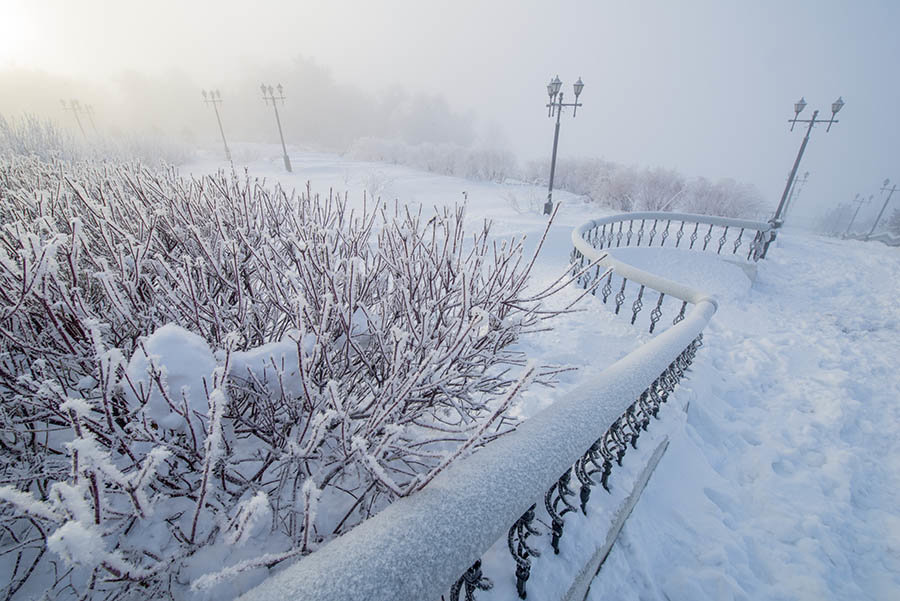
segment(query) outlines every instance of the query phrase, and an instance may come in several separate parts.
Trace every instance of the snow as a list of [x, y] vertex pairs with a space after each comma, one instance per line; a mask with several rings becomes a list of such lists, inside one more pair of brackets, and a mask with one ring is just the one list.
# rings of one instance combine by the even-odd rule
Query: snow
[[590, 599], [895, 599], [900, 595], [900, 516], [895, 494], [900, 488], [900, 439], [895, 435], [900, 421], [900, 375], [898, 371], [900, 312], [900, 250], [877, 244], [830, 240], [787, 230], [760, 266], [754, 287], [724, 301], [707, 331], [691, 380], [697, 399], [690, 404], [687, 422], [672, 443], [591, 589]]
[[[625, 495], [647, 456], [666, 439], [667, 451], [591, 589], [588, 599], [892, 599], [900, 597], [900, 512], [895, 496], [900, 487], [900, 370], [896, 369], [900, 348], [900, 249], [872, 243], [826, 239], [787, 229], [753, 271], [713, 255], [672, 249], [614, 249], [616, 259], [711, 294], [720, 301], [689, 376], [640, 442], [611, 476], [612, 494], [594, 488], [587, 517], [569, 514], [559, 557], [547, 552], [533, 563], [528, 598], [552, 598], [565, 588], [580, 567], [564, 559], [605, 534], [611, 510]], [[422, 591], [434, 588], [428, 576], [451, 565], [461, 574], [469, 550], [496, 539], [484, 562], [484, 575], [494, 581], [494, 590], [475, 595], [481, 600], [514, 598], [515, 575], [504, 534], [511, 524], [481, 523], [437, 561], [411, 544], [410, 533], [427, 519], [438, 536], [453, 532], [466, 503], [489, 503], [497, 513], [521, 511], [537, 500], [516, 497], [531, 479], [553, 481], [567, 459], [565, 451], [550, 451], [553, 440], [562, 439], [568, 453], [585, 442], [571, 436], [574, 427], [609, 418], [615, 411], [604, 405], [601, 418], [578, 402], [600, 387], [605, 398], [631, 402], [638, 377], [630, 370], [602, 371], [656, 337], [614, 315], [595, 297], [586, 297], [580, 311], [560, 316], [549, 330], [524, 337], [516, 346], [536, 363], [578, 369], [559, 372], [555, 389], [533, 385], [519, 396], [513, 414], [528, 419], [514, 436], [502, 438], [466, 461], [485, 470], [472, 490], [459, 490], [458, 476], [450, 469], [417, 495], [432, 512], [415, 513], [406, 498], [384, 511], [403, 521], [395, 531], [364, 524], [350, 535], [380, 553], [381, 568], [408, 580], [378, 582], [372, 573], [347, 572], [347, 586], [376, 598], [393, 586]], [[352, 202], [362, 205], [362, 190], [377, 185], [384, 197], [426, 207], [451, 204], [468, 196], [467, 222], [494, 219], [493, 237], [526, 234], [529, 253], [546, 221], [539, 211], [546, 191], [527, 184], [476, 182], [427, 174], [400, 166], [351, 161], [323, 153], [293, 153], [294, 174], [283, 174], [278, 150], [249, 163], [250, 174], [302, 189], [310, 179], [314, 192], [349, 190]], [[184, 428], [184, 421], [160, 394], [148, 371], [158, 370], [198, 419], [206, 421], [217, 360], [202, 338], [168, 324], [150, 335], [125, 368], [135, 387], [149, 392], [145, 415], [165, 427]], [[283, 557], [246, 557], [215, 547], [197, 556], [188, 578], [211, 599], [240, 594], [263, 579], [264, 567], [237, 575], [245, 565], [259, 566]], [[534, 270], [534, 290], [552, 281], [569, 261], [571, 228], [605, 213], [568, 193], [554, 193], [564, 204]], [[279, 370], [287, 380], [297, 375], [298, 349], [309, 355], [318, 342], [312, 335], [290, 330], [280, 341], [230, 355], [231, 375]], [[93, 552], [97, 558], [111, 559], [87, 514], [55, 531], [49, 549], [67, 560]], [[263, 534], [271, 510], [264, 494], [248, 495], [233, 515], [221, 517], [231, 547]], [[325, 546], [299, 563], [314, 577], [308, 583], [293, 581], [283, 562], [268, 590], [295, 591], [297, 586], [327, 587], [314, 576], [331, 562], [351, 560]], [[0, 500], [57, 518], [56, 507], [0, 487]], [[550, 429], [520, 446], [515, 465], [491, 465], [503, 451], [542, 425]], [[311, 512], [329, 510], [309, 479], [302, 490]], [[224, 165], [207, 160], [184, 170], [207, 173]], [[552, 301], [563, 307], [579, 294], [570, 286]], [[369, 327], [365, 312], [351, 314], [354, 331]], [[74, 499], [83, 493], [59, 483], [54, 494]], [[160, 448], [141, 471], [154, 471], [165, 457]], [[318, 414], [316, 426], [324, 430], [337, 414]], [[79, 414], [88, 408], [74, 398], [68, 407]], [[495, 499], [483, 496], [492, 487], [508, 491]], [[405, 563], [391, 567], [401, 546]], [[78, 451], [93, 453], [88, 438]], [[471, 318], [484, 323], [490, 316], [473, 314]], [[138, 475], [131, 482], [143, 496]]]
[[[821, 238], [789, 229], [782, 232], [752, 281], [742, 269], [715, 256], [664, 249], [615, 251], [616, 258], [713, 294], [721, 301], [683, 394], [691, 400], [686, 421], [670, 438], [669, 448], [592, 588], [591, 599], [668, 599], [897, 598], [900, 588], [900, 514], [893, 494], [900, 489], [900, 443], [894, 434], [900, 421], [896, 400], [900, 395], [900, 375], [895, 367], [899, 349], [900, 252], [883, 245]], [[531, 356], [543, 356], [568, 365], [607, 365], [646, 338], [598, 307], [597, 299], [589, 299], [587, 311], [563, 319], [554, 330], [521, 343]], [[470, 208], [501, 221], [502, 229], [530, 230], [523, 216], [505, 207], [499, 190], [492, 202], [470, 203]], [[568, 393], [573, 375], [565, 373], [557, 391], [533, 390], [523, 396], [520, 411], [530, 416]], [[539, 275], [562, 259], [566, 243], [552, 232], [549, 247], [537, 266]], [[560, 215], [565, 224], [599, 215], [567, 206]], [[511, 570], [493, 574], [485, 564], [485, 574], [498, 586], [511, 580]], [[478, 185], [466, 184], [471, 198], [478, 198]], [[398, 177], [394, 185], [410, 186]]]
[[47, 546], [50, 551], [60, 556], [68, 564], [86, 564], [91, 565], [98, 563], [104, 559], [106, 552], [102, 534], [99, 529], [87, 527], [82, 521], [69, 521], [54, 532], [47, 540]]
[[[172, 429], [182, 428], [186, 426], [183, 404], [185, 403], [190, 412], [206, 415], [208, 407], [206, 384], [216, 366], [216, 361], [208, 345], [202, 337], [174, 324], [165, 324], [152, 333], [132, 356], [126, 369], [132, 387], [125, 386], [126, 395], [135, 406], [143, 400], [135, 391], [149, 392], [147, 402], [143, 409], [147, 416], [164, 427]], [[159, 371], [172, 394], [180, 394], [179, 398], [166, 399], [152, 379], [154, 371]]]
[[[665, 249], [618, 249], [613, 254], [623, 261], [712, 294], [721, 301], [688, 380], [679, 392], [689, 404], [686, 420], [671, 418], [668, 450], [594, 584], [589, 599], [790, 599], [895, 598], [900, 590], [900, 515], [892, 491], [900, 490], [897, 436], [900, 377], [896, 371], [900, 253], [883, 245], [826, 239], [787, 229], [753, 273], [711, 255]], [[423, 174], [402, 167], [360, 163], [320, 154], [296, 157], [294, 176], [278, 174], [274, 153], [268, 175], [281, 181], [309, 179], [345, 190], [375, 167], [389, 180], [390, 195], [427, 204], [453, 202], [462, 190], [468, 190], [470, 219], [493, 218], [497, 235], [538, 232], [541, 216], [520, 210], [507, 194], [523, 198], [540, 193], [532, 186], [472, 182]], [[523, 395], [516, 412], [527, 417], [570, 395], [587, 370], [601, 370], [651, 337], [604, 309], [598, 299], [587, 298], [583, 312], [563, 316], [550, 331], [522, 340], [518, 346], [535, 359], [582, 368], [561, 374], [555, 390], [534, 387]], [[536, 279], [549, 278], [571, 250], [568, 229], [604, 212], [558, 192], [555, 199], [566, 201], [536, 268]], [[499, 598], [512, 591], [514, 576], [507, 554], [505, 568], [495, 573], [486, 559], [484, 576], [493, 579]], [[575, 569], [552, 557], [538, 560], [557, 563], [556, 579], [565, 580]], [[631, 476], [628, 457], [624, 468], [613, 473], [626, 487]], [[535, 566], [532, 587], [551, 575]], [[577, 537], [567, 530], [561, 546], [580, 544]]]

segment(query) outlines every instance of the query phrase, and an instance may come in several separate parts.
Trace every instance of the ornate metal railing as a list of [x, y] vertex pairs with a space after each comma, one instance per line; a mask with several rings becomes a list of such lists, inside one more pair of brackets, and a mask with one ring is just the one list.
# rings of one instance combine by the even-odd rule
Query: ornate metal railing
[[746, 259], [755, 261], [762, 257], [769, 238], [764, 234], [774, 231], [773, 225], [769, 223], [701, 215], [660, 212], [637, 212], [597, 219], [586, 224], [579, 228], [581, 235], [592, 247], [600, 250], [629, 246], [666, 247], [685, 248], [691, 250], [714, 251], [719, 255], [725, 254], [739, 256], [742, 247], [747, 249]]
[[[519, 425], [515, 431], [496, 440], [438, 475], [423, 491], [397, 501], [346, 534], [271, 577], [241, 598], [250, 601], [285, 601], [292, 598], [317, 601], [385, 599], [404, 600], [438, 599], [449, 591], [451, 600], [474, 598], [476, 591], [492, 585], [482, 572], [480, 557], [504, 536], [515, 561], [516, 589], [524, 600], [535, 554], [539, 551], [528, 539], [538, 533], [534, 524], [540, 503], [549, 517], [551, 549], [557, 553], [568, 515], [587, 513], [593, 490], [611, 488], [614, 471], [679, 385], [702, 343], [702, 331], [718, 307], [716, 301], [705, 293], [630, 266], [602, 251], [612, 246], [663, 244], [672, 237], [675, 245], [720, 253], [726, 248], [735, 255], [748, 238], [749, 260], [756, 260], [764, 250], [769, 224], [688, 215], [640, 213], [593, 220], [573, 231], [574, 259], [584, 265], [600, 261], [592, 276], [579, 278], [582, 286], [591, 287], [606, 300], [611, 297], [613, 277], [624, 280], [615, 297], [617, 314], [623, 305], [630, 285], [639, 287], [631, 309], [634, 323], [646, 295], [655, 292], [659, 297], [650, 313], [650, 329], [653, 333], [663, 313], [663, 298], [672, 299], [680, 305], [670, 327], [658, 329], [654, 338], [598, 374], [590, 375], [575, 391]], [[596, 277], [607, 278], [597, 286]]]
[[[643, 212], [610, 216], [585, 223], [572, 233], [574, 247], [572, 258], [576, 274], [597, 258], [597, 251], [628, 247], [665, 247], [712, 253], [740, 262], [754, 263], [762, 258], [776, 228], [769, 223], [699, 215], [658, 212]], [[617, 315], [624, 309], [630, 316], [631, 323], [635, 324], [646, 305], [652, 307], [648, 315], [648, 328], [650, 333], [654, 333], [668, 306], [674, 304], [675, 315], [673, 325], [682, 320], [689, 304], [696, 304], [704, 296], [702, 292], [636, 268], [608, 254], [592, 271], [581, 276], [579, 282], [583, 287], [593, 283], [600, 277], [604, 279], [594, 287], [594, 294], [602, 299], [605, 304], [612, 300]], [[630, 305], [625, 302], [632, 298]]]

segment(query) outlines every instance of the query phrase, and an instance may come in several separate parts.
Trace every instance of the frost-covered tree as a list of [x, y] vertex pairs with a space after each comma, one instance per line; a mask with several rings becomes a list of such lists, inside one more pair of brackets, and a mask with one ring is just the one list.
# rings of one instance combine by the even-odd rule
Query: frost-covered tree
[[492, 148], [463, 146], [451, 143], [437, 143], [425, 142], [411, 144], [395, 139], [362, 138], [355, 141], [347, 150], [347, 155], [358, 160], [378, 161], [404, 165], [444, 175], [451, 175], [479, 181], [493, 181], [500, 182], [517, 174], [516, 160], [510, 152]]
[[896, 236], [900, 236], [900, 209], [894, 209], [887, 223], [887, 228], [889, 232]]
[[752, 218], [764, 211], [764, 204], [761, 194], [753, 185], [739, 183], [732, 179], [726, 178], [713, 182], [703, 177], [692, 180], [689, 184], [679, 204], [680, 209], [692, 213], [733, 217]]
[[[554, 183], [555, 187], [583, 196], [603, 206], [619, 211], [676, 211], [732, 217], [752, 218], [763, 212], [764, 204], [761, 194], [754, 186], [739, 183], [727, 178], [714, 182], [702, 177], [688, 180], [678, 172], [661, 168], [643, 169], [621, 165], [600, 159], [559, 159]], [[533, 162], [526, 167], [524, 179], [536, 182], [545, 182], [549, 169], [547, 162]]]

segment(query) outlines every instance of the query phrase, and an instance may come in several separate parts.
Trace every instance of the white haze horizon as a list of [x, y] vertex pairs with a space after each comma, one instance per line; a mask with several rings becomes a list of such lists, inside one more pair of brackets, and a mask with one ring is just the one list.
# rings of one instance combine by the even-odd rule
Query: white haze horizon
[[[263, 124], [269, 118], [250, 81], [279, 82], [281, 73], [299, 59], [308, 73], [319, 73], [304, 91], [287, 85], [288, 102], [302, 102], [312, 116], [339, 127], [352, 109], [347, 98], [359, 98], [360, 104], [382, 103], [384, 110], [358, 115], [391, 115], [386, 107], [399, 98], [410, 107], [426, 103], [442, 136], [457, 135], [509, 148], [520, 160], [549, 159], [553, 125], [545, 110], [547, 80], [558, 74], [570, 99], [573, 80], [582, 77], [585, 85], [577, 118], [563, 116], [559, 158], [596, 157], [628, 165], [674, 169], [689, 177], [730, 178], [757, 186], [770, 206], [776, 205], [803, 135], [802, 126], [788, 131], [793, 103], [803, 95], [809, 104], [802, 117], [830, 115], [830, 104], [840, 95], [847, 103], [832, 131], [816, 127], [799, 171], [811, 173], [795, 213], [798, 218], [824, 212], [860, 193], [877, 197], [860, 218], [878, 211], [882, 179], [900, 180], [895, 151], [900, 140], [900, 87], [890, 68], [900, 56], [900, 4], [888, 1], [717, 2], [702, 0], [679, 3], [653, 1], [629, 3], [573, 1], [555, 3], [447, 1], [259, 1], [136, 2], [3, 0], [0, 9], [0, 114], [13, 115], [27, 111], [66, 122], [58, 99], [85, 97], [98, 108], [97, 121], [177, 135], [186, 120], [203, 140], [216, 134], [214, 119], [200, 102], [200, 88], [221, 88], [230, 119]], [[325, 96], [336, 90], [346, 92], [338, 103]], [[390, 117], [378, 129], [390, 131]]]

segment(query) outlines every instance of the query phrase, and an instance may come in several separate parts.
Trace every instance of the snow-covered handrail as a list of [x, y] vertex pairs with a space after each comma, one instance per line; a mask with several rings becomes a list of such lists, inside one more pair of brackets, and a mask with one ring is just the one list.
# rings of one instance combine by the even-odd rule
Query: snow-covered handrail
[[[661, 276], [641, 270], [607, 253], [605, 257], [602, 251], [634, 246], [665, 247], [669, 238], [674, 238], [669, 247], [729, 255], [740, 261], [754, 262], [762, 258], [776, 228], [770, 223], [701, 215], [660, 212], [637, 212], [610, 216], [593, 220], [581, 225], [572, 232], [573, 260], [581, 267], [599, 260], [593, 273], [584, 274], [579, 281], [585, 286], [611, 267], [602, 285], [595, 286], [594, 293], [606, 303], [614, 292], [615, 311], [617, 315], [633, 290], [635, 298], [631, 306], [631, 324], [635, 323], [644, 305], [645, 289], [656, 291], [655, 304], [649, 315], [649, 331], [653, 333], [661, 318], [666, 299], [676, 299], [682, 302], [673, 323], [683, 320], [688, 304], [696, 304], [705, 300], [715, 303], [707, 294]], [[747, 237], [749, 249], [745, 257], [739, 251]]]
[[[579, 483], [582, 509], [590, 498], [591, 486], [606, 486], [614, 464], [620, 461], [679, 383], [701, 344], [702, 332], [717, 308], [717, 302], [706, 293], [633, 267], [608, 255], [602, 263], [624, 279], [615, 313], [619, 313], [627, 281], [641, 287], [632, 318], [633, 324], [646, 287], [658, 291], [660, 300], [651, 315], [652, 332], [665, 295], [682, 301], [681, 309], [670, 326], [641, 347], [589, 379], [576, 390], [469, 457], [450, 466], [421, 491], [401, 499], [347, 533], [271, 577], [240, 598], [245, 601], [285, 601], [291, 599], [319, 601], [385, 599], [414, 601], [439, 598], [449, 590], [454, 601], [464, 589], [467, 596], [485, 585], [479, 558], [504, 535], [516, 562], [517, 589], [523, 599], [530, 570], [528, 539], [537, 503], [542, 497], [551, 519], [552, 543], [556, 550], [564, 525], [562, 514], [577, 507], [568, 499], [577, 493], [570, 486], [573, 474]], [[575, 259], [589, 263], [603, 255], [595, 248], [607, 226], [640, 220], [672, 220], [720, 227], [754, 231], [752, 256], [764, 245], [763, 234], [771, 229], [768, 224], [701, 216], [648, 213], [635, 213], [594, 220], [574, 230]], [[579, 281], [584, 286], [594, 285], [588, 274]], [[609, 295], [609, 279], [598, 294]], [[640, 240], [634, 232], [626, 243]]]
[[[767, 242], [765, 233], [773, 233], [777, 229], [772, 223], [694, 214], [659, 212], [638, 212], [610, 216], [593, 220], [578, 228], [579, 236], [593, 248], [602, 249], [624, 246], [654, 246], [654, 242], [663, 248], [671, 236], [676, 240], [668, 246], [681, 247], [683, 238], [687, 238], [683, 244], [689, 249], [708, 251], [714, 250], [721, 255], [724, 248], [726, 254], [737, 255], [745, 240], [745, 233], [749, 236], [752, 231], [753, 238], [749, 243], [746, 259], [755, 261], [763, 257]], [[727, 247], [729, 232], [737, 234]], [[715, 245], [709, 245], [715, 238]]]

